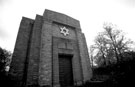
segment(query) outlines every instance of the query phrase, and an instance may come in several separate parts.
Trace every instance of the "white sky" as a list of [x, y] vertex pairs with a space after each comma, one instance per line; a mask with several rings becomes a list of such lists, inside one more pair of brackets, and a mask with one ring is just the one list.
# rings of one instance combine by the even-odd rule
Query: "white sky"
[[89, 47], [92, 43], [93, 45], [93, 41], [98, 32], [104, 31], [103, 30], [103, 26], [104, 22], [110, 22], [117, 25], [119, 29], [120, 29], [127, 33], [126, 36], [130, 38], [135, 42], [135, 0], [0, 0], [0, 45], [1, 47], [11, 51], [13, 51], [16, 39], [17, 34], [18, 32], [19, 26], [22, 16], [28, 17], [34, 19], [36, 15], [37, 14], [42, 15], [45, 9], [49, 9], [55, 11], [66, 14], [67, 15], [79, 20], [81, 25], [82, 30], [84, 33], [85, 34], [88, 46]]

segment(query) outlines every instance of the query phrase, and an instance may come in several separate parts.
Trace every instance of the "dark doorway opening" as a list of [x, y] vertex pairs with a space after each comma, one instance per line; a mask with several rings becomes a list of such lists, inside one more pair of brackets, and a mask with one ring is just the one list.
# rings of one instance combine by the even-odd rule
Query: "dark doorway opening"
[[73, 77], [72, 64], [72, 57], [74, 56], [70, 55], [59, 54], [59, 79], [61, 87], [73, 86], [71, 85], [73, 85]]

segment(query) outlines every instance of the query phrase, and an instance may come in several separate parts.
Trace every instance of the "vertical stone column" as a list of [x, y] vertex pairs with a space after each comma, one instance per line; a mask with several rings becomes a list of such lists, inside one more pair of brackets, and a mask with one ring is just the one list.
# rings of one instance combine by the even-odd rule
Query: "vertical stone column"
[[38, 76], [39, 66], [40, 52], [41, 38], [41, 32], [43, 20], [43, 17], [38, 15], [37, 15], [34, 23], [33, 28], [31, 40], [30, 50], [28, 51], [30, 51], [28, 55], [29, 59], [28, 69], [27, 78], [27, 85], [38, 85]]
[[53, 49], [53, 61], [52, 59], [53, 63], [52, 61], [53, 65], [53, 70], [52, 68], [53, 72], [52, 70], [53, 77], [52, 75], [53, 81], [53, 87], [60, 87], [59, 78], [59, 65], [58, 52], [59, 51], [58, 48], [58, 39], [54, 37], [53, 38], [53, 47], [52, 45]]
[[92, 70], [90, 64], [90, 59], [88, 51], [88, 47], [87, 46], [89, 45], [87, 45], [84, 33], [82, 33], [83, 44], [84, 42], [83, 46], [85, 50], [84, 49], [86, 57], [86, 62], [88, 69], [89, 74], [89, 78], [92, 78]]
[[42, 27], [41, 42], [41, 49], [40, 58], [39, 73], [39, 82], [40, 86], [49, 86], [51, 87], [52, 85], [52, 31], [51, 27], [52, 27], [51, 23], [47, 21], [44, 19], [44, 22]]
[[86, 43], [84, 43], [84, 40], [82, 39], [84, 39], [81, 31], [79, 29], [76, 31], [77, 37], [79, 48], [80, 53], [79, 56], [80, 54], [80, 59], [82, 68], [83, 80], [83, 82], [85, 82], [89, 80], [90, 80], [90, 73], [89, 69], [90, 63], [88, 66], [87, 62], [89, 57], [86, 51], [87, 51], [86, 46], [85, 48]]
[[82, 85], [83, 77], [82, 73], [82, 69], [80, 59], [79, 50], [78, 46], [79, 48], [77, 41], [77, 39], [74, 43], [73, 41], [73, 47], [74, 53], [72, 61], [73, 63], [73, 71], [74, 75], [73, 73], [74, 77], [74, 85]]
[[21, 87], [21, 86], [26, 84], [26, 80], [27, 68], [26, 70], [28, 63], [28, 56], [29, 50], [28, 50], [30, 45], [31, 33], [33, 27], [33, 23], [34, 21], [30, 19], [23, 17], [21, 22], [18, 34], [16, 41], [16, 42], [13, 55], [12, 58], [13, 58], [11, 64], [11, 68], [9, 73], [14, 76], [15, 76], [15, 82], [17, 82], [13, 84], [17, 85], [13, 87]]

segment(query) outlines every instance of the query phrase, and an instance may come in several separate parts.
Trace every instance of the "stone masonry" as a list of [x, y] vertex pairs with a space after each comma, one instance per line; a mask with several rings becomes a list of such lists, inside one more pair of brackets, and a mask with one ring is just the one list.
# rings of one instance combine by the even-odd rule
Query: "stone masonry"
[[[24, 17], [22, 19], [18, 33], [15, 46], [11, 64], [10, 74], [14, 76], [14, 80], [16, 81], [14, 87], [64, 87], [76, 85], [80, 85], [91, 79], [92, 75], [88, 53], [85, 37], [81, 30], [79, 21], [68, 16], [64, 14], [48, 10], [45, 10], [43, 16], [37, 15], [36, 16], [35, 20]], [[65, 60], [65, 63], [61, 62]]]

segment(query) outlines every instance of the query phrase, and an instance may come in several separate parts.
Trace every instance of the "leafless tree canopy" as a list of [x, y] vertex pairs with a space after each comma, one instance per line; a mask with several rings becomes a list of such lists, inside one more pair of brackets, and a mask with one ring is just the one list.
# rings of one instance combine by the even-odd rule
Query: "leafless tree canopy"
[[124, 35], [122, 31], [121, 30], [117, 30], [116, 27], [115, 28], [112, 24], [110, 25], [105, 24], [103, 28], [104, 28], [104, 31], [99, 33], [96, 37], [95, 40], [95, 44], [90, 47], [90, 58], [93, 63], [91, 64], [95, 63], [99, 65], [101, 64], [103, 65], [107, 65], [113, 63], [119, 62], [123, 60], [123, 55], [121, 55], [125, 52], [131, 51], [133, 49], [130, 47], [133, 43], [134, 42], [128, 39], [129, 40], [127, 40]]

